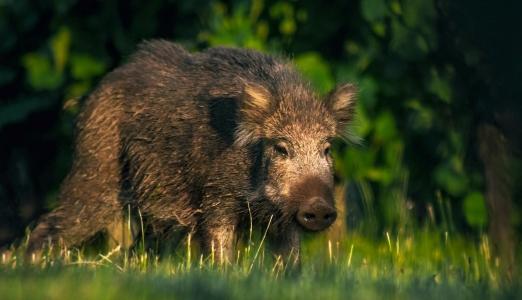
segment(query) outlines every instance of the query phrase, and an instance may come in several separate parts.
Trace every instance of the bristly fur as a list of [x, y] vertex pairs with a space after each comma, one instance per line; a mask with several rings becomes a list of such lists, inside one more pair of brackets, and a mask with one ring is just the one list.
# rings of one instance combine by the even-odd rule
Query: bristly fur
[[[333, 189], [332, 159], [329, 154], [329, 139], [336, 136], [351, 140], [345, 129], [352, 120], [355, 104], [355, 87], [342, 84], [324, 99], [318, 97], [287, 61], [250, 50], [219, 47], [192, 54], [172, 42], [158, 40], [143, 43], [127, 63], [107, 75], [89, 96], [78, 117], [74, 163], [61, 188], [59, 206], [42, 218], [30, 237], [28, 252], [39, 250], [48, 240], [55, 242], [61, 240], [68, 246], [80, 244], [97, 232], [117, 227], [112, 222], [123, 219], [123, 209], [128, 205], [142, 214], [147, 232], [161, 234], [180, 228], [194, 232], [207, 252], [214, 241], [225, 248], [225, 255], [230, 252], [237, 232], [246, 225], [250, 214], [258, 226], [266, 226], [271, 219], [272, 228], [270, 238], [279, 252], [299, 250], [298, 230], [295, 215], [303, 201], [317, 197], [331, 198], [324, 195]], [[322, 188], [301, 188], [305, 179], [307, 186], [316, 184]]]

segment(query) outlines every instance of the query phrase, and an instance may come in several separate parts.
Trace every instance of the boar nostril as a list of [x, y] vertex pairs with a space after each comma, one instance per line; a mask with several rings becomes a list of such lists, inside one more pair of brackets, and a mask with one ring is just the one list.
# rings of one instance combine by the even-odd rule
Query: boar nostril
[[316, 215], [312, 213], [305, 213], [303, 216], [305, 221], [307, 222], [314, 221], [316, 219]]
[[330, 213], [328, 213], [324, 215], [324, 220], [325, 222], [329, 222], [329, 223], [334, 221], [336, 218], [336, 213], [334, 212]]

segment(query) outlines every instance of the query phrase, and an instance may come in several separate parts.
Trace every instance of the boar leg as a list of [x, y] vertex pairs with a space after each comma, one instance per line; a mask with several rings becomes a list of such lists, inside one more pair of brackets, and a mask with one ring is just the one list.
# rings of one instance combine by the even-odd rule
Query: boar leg
[[[60, 206], [45, 216], [41, 220], [30, 236], [27, 252], [30, 253], [40, 250], [48, 244], [59, 244], [66, 247], [78, 245], [100, 231], [108, 227], [114, 220], [116, 216], [121, 215], [122, 209], [118, 199], [118, 189], [108, 189], [110, 184], [103, 182], [96, 182], [100, 185], [95, 185], [95, 182], [70, 183], [79, 180], [73, 175], [65, 185], [62, 191], [62, 196], [66, 197]], [[99, 187], [106, 190], [99, 191]]]
[[118, 214], [113, 218], [113, 222], [108, 225], [106, 229], [108, 236], [108, 247], [110, 251], [119, 247], [123, 250], [129, 250], [132, 246], [139, 232], [138, 224], [135, 221], [130, 215], [131, 214], [123, 213], [122, 214]]
[[87, 100], [85, 110], [78, 116], [75, 158], [71, 171], [62, 185], [60, 192], [60, 204], [57, 208], [45, 216], [41, 220], [30, 236], [26, 253], [41, 250], [48, 242], [53, 243], [59, 242], [68, 247], [80, 244], [87, 239], [108, 226], [113, 222], [114, 218], [122, 213], [121, 184], [120, 148], [120, 134], [118, 124], [119, 112], [117, 103], [113, 99], [110, 90], [100, 89]]
[[269, 236], [270, 246], [274, 255], [277, 257], [279, 256], [284, 262], [293, 265], [300, 265], [300, 234], [298, 228], [294, 225], [290, 225], [281, 231], [277, 232], [272, 232]]
[[234, 247], [236, 240], [236, 226], [227, 224], [216, 224], [199, 231], [201, 231], [201, 246], [206, 255], [213, 257], [215, 262], [219, 264], [228, 264], [233, 261]]

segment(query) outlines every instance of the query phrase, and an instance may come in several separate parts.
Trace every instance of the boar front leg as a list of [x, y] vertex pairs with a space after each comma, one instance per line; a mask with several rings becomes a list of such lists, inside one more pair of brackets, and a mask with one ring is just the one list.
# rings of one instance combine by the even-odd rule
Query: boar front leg
[[286, 263], [292, 266], [300, 266], [300, 234], [299, 230], [296, 225], [290, 225], [279, 232], [274, 232], [269, 236], [270, 240], [270, 245], [274, 255], [282, 260], [286, 265]]
[[233, 261], [234, 247], [236, 240], [236, 226], [229, 224], [217, 224], [213, 224], [201, 230], [201, 242], [204, 253], [212, 258], [215, 262], [221, 265], [230, 263]]

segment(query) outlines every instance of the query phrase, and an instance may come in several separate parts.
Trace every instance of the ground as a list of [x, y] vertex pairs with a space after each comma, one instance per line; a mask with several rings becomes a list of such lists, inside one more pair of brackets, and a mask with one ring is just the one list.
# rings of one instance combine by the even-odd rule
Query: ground
[[385, 232], [382, 239], [370, 239], [356, 233], [350, 234], [338, 241], [328, 239], [327, 235], [305, 237], [303, 244], [303, 258], [301, 268], [293, 268], [277, 258], [273, 258], [265, 248], [262, 236], [238, 247], [236, 261], [223, 265], [212, 257], [201, 257], [194, 246], [184, 241], [175, 251], [159, 252], [145, 247], [140, 243], [132, 250], [126, 253], [115, 251], [96, 252], [72, 249], [52, 257], [44, 257], [36, 264], [23, 263], [19, 248], [10, 255], [4, 255], [0, 275], [0, 294], [3, 299], [185, 299], [304, 299], [478, 299], [522, 299], [522, 286], [520, 278], [505, 272], [501, 261], [493, 256], [487, 237], [483, 236], [478, 242], [446, 233], [430, 230], [420, 230], [415, 232], [396, 234]]

